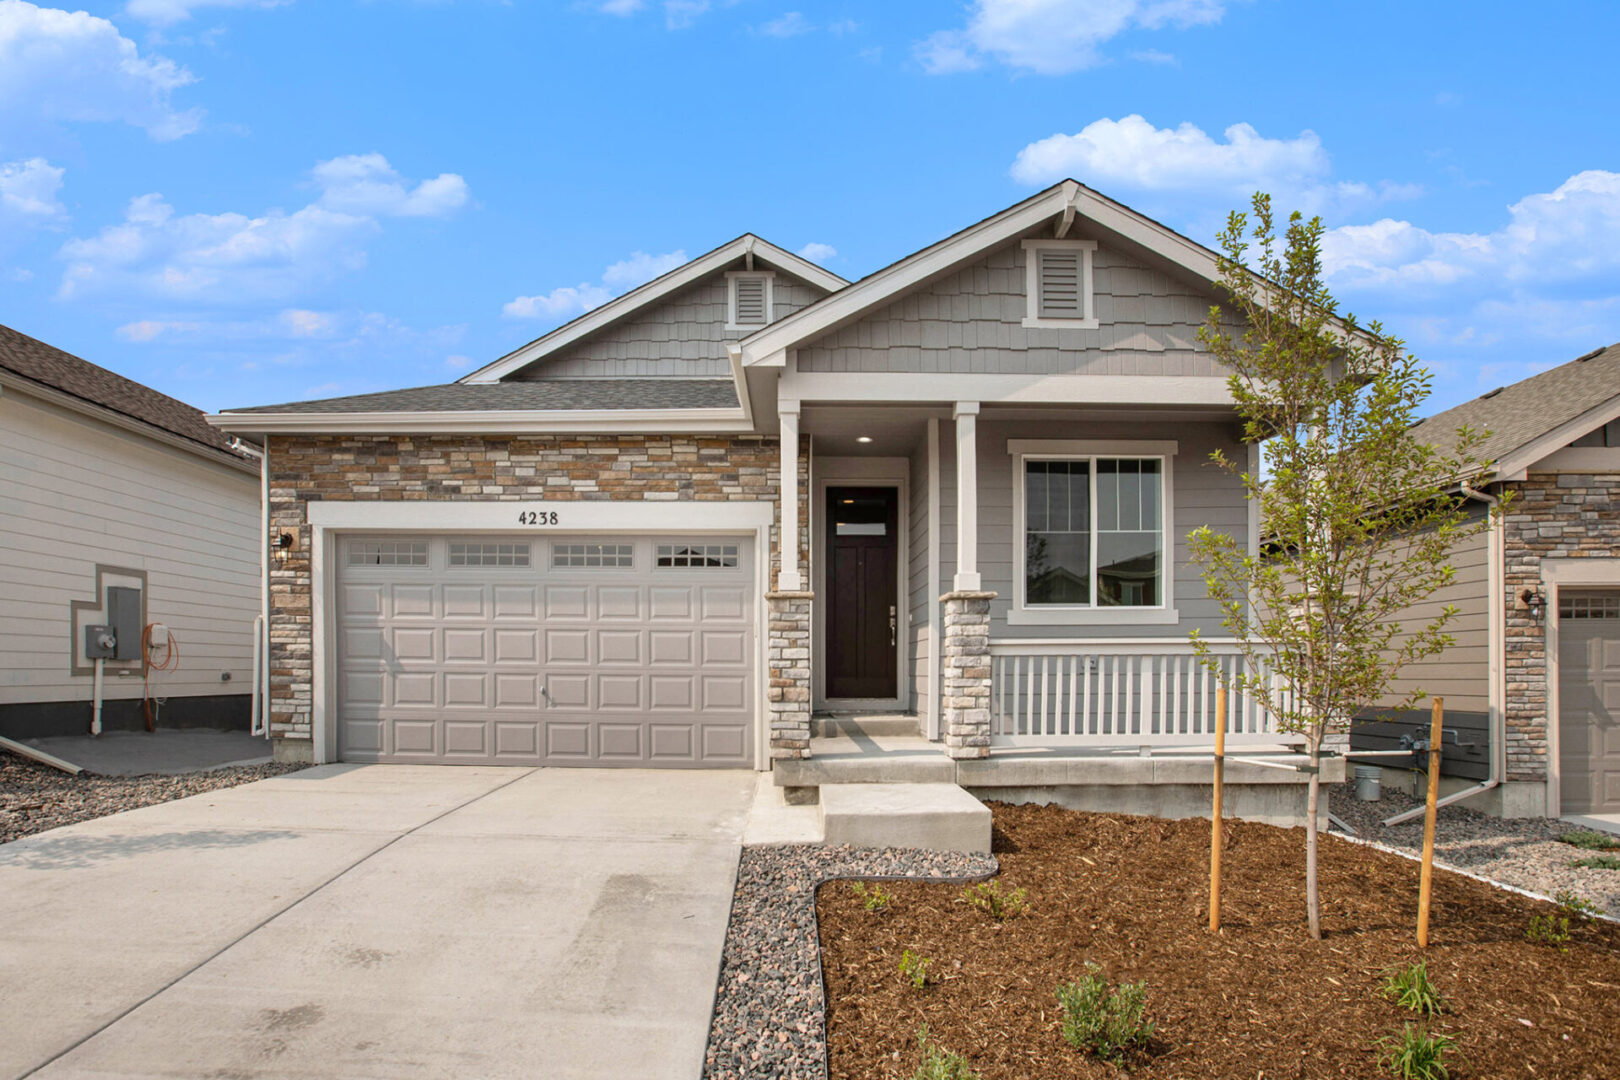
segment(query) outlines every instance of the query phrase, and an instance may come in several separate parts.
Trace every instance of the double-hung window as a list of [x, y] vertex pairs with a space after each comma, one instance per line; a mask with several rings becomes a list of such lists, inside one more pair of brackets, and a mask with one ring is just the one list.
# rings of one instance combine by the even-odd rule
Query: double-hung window
[[1066, 444], [1016, 441], [1011, 445], [1017, 464], [1015, 622], [1133, 621], [1133, 612], [1144, 621], [1157, 621], [1172, 608], [1169, 593], [1169, 464], [1175, 450], [1153, 454], [1100, 450], [1092, 454], [1049, 450]]

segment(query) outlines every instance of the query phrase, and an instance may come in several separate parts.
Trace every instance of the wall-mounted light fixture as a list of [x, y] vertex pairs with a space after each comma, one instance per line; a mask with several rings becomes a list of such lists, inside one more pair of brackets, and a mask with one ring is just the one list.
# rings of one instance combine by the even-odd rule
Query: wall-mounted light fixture
[[1519, 610], [1527, 612], [1533, 621], [1541, 621], [1544, 613], [1544, 599], [1539, 589], [1532, 587], [1525, 587], [1519, 595], [1517, 606]]
[[296, 536], [289, 532], [281, 532], [271, 543], [271, 553], [278, 565], [284, 565], [291, 553], [296, 547]]

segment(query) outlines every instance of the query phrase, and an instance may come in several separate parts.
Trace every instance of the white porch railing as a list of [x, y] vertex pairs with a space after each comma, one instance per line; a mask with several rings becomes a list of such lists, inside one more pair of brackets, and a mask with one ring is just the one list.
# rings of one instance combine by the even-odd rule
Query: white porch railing
[[[1083, 746], [1206, 746], [1213, 743], [1217, 680], [1214, 673], [1200, 663], [1189, 641], [1134, 639], [1106, 641], [997, 641], [991, 643], [992, 677], [991, 708], [992, 745]], [[1294, 741], [1294, 737], [1277, 733], [1271, 714], [1252, 694], [1228, 693], [1227, 745], [1277, 744]], [[1233, 644], [1210, 643], [1228, 681], [1244, 662]]]

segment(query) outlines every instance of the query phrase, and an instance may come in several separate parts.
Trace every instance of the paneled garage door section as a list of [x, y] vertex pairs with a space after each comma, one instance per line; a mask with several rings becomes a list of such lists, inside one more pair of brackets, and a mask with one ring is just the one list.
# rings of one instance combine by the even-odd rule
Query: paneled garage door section
[[665, 767], [734, 767], [751, 765], [754, 583], [751, 542], [744, 538], [655, 537], [635, 539], [488, 536], [348, 539], [341, 545], [338, 608], [338, 752], [345, 761], [384, 762]]
[[1561, 592], [1559, 607], [1559, 747], [1561, 807], [1563, 813], [1620, 813], [1620, 590], [1584, 592]]

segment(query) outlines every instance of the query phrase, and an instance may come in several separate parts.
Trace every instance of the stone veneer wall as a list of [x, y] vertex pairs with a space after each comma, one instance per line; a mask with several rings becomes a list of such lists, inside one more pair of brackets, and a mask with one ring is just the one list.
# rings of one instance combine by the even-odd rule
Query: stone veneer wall
[[991, 714], [990, 604], [997, 594], [989, 591], [956, 591], [943, 596], [943, 617], [942, 727], [948, 756], [958, 760], [989, 757]]
[[1545, 781], [1548, 777], [1548, 703], [1545, 616], [1539, 621], [1517, 605], [1525, 588], [1542, 589], [1541, 560], [1547, 558], [1620, 557], [1620, 474], [1531, 474], [1526, 481], [1509, 485], [1518, 492], [1505, 524], [1506, 654], [1506, 743], [1508, 780]]
[[[534, 501], [777, 501], [780, 473], [777, 439], [751, 436], [628, 435], [466, 436], [273, 436], [268, 439], [272, 532], [291, 532], [298, 538], [294, 553], [271, 571], [271, 734], [276, 740], [307, 741], [312, 738], [312, 605], [308, 505], [312, 501]], [[800, 445], [800, 570], [808, 576], [808, 439]], [[777, 531], [772, 527], [770, 585], [773, 589], [780, 558]], [[278, 745], [278, 756], [297, 757], [301, 752]]]

